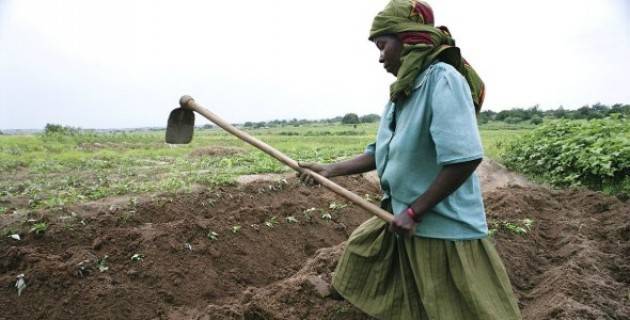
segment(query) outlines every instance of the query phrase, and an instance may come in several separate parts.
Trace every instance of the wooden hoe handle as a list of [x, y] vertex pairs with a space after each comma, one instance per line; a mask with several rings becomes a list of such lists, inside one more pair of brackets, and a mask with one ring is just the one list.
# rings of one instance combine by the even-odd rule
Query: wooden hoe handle
[[393, 221], [393, 215], [388, 212], [328, 179], [325, 177], [311, 170], [299, 166], [297, 162], [281, 152], [256, 138], [236, 128], [215, 114], [198, 104], [192, 97], [186, 95], [181, 97], [180, 102], [181, 107], [194, 111], [202, 115], [209, 120], [230, 133], [259, 149], [297, 171], [306, 173], [310, 175], [319, 183], [334, 192], [359, 206], [387, 222]]

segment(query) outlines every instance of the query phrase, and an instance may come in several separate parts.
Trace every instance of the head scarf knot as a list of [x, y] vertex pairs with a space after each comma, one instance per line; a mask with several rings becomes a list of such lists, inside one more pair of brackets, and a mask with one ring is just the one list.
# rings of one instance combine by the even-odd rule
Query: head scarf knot
[[397, 80], [390, 86], [390, 99], [394, 102], [403, 101], [410, 95], [417, 76], [436, 60], [450, 64], [458, 70], [466, 79], [471, 89], [473, 102], [477, 113], [482, 107], [484, 96], [484, 83], [473, 68], [462, 58], [459, 48], [455, 46], [455, 41], [451, 36], [450, 31], [444, 26], [435, 27], [433, 11], [427, 3], [417, 0], [391, 0], [387, 6], [374, 18], [370, 32], [369, 40], [384, 35], [394, 35], [403, 42], [403, 48], [401, 54], [401, 65], [397, 75]]

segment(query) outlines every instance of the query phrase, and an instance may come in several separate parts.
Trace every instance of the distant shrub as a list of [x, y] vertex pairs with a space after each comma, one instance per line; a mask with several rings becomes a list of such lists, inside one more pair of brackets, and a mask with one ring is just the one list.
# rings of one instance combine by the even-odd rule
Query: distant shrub
[[360, 120], [357, 114], [353, 113], [349, 113], [345, 115], [344, 116], [342, 119], [342, 124], [356, 124], [360, 123]]
[[287, 136], [296, 136], [301, 135], [297, 132], [289, 131], [281, 131], [283, 132], [279, 132], [278, 135]]
[[380, 121], [380, 116], [376, 114], [369, 114], [360, 117], [360, 122], [363, 123], [371, 123]]
[[44, 132], [47, 135], [51, 135], [55, 134], [62, 135], [75, 135], [79, 133], [81, 131], [77, 128], [76, 128], [68, 126], [64, 126], [57, 124], [52, 124], [48, 123], [45, 127]]
[[535, 125], [539, 125], [543, 123], [543, 118], [539, 116], [535, 115], [530, 119], [530, 123]]
[[519, 117], [513, 116], [512, 116], [505, 118], [504, 121], [505, 122], [509, 124], [515, 124], [523, 121], [523, 119]]
[[624, 192], [630, 192], [630, 126], [627, 121], [618, 116], [612, 118], [583, 121], [560, 120], [544, 124], [535, 129], [531, 132], [503, 146], [501, 152], [501, 156], [506, 166], [519, 171], [541, 177], [555, 185], [583, 185], [596, 190], [611, 190], [620, 189]]

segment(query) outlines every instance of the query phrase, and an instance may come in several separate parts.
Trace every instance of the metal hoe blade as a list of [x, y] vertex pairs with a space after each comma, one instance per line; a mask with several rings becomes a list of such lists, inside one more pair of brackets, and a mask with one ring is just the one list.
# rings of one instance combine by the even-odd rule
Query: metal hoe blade
[[176, 108], [169, 115], [165, 137], [166, 143], [173, 144], [188, 144], [192, 140], [194, 127], [194, 122], [195, 118], [194, 111], [182, 108]]

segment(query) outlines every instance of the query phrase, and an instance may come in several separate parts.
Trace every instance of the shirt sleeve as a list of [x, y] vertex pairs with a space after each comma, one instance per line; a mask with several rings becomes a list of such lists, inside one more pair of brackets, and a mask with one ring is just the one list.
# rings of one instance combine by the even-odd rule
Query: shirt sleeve
[[375, 142], [366, 146], [366, 147], [364, 151], [365, 154], [374, 155], [375, 153], [375, 147], [376, 143]]
[[430, 133], [434, 143], [438, 165], [447, 165], [475, 160], [483, 157], [483, 149], [477, 126], [475, 111], [469, 87], [464, 78], [454, 69], [443, 68], [436, 76], [436, 84], [432, 95], [431, 106], [432, 117], [430, 127]]

